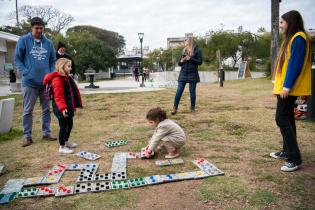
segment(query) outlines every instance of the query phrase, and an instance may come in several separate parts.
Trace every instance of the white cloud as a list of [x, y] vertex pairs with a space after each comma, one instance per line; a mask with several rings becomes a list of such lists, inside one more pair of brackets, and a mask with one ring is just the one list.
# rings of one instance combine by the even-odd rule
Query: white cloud
[[[262, 26], [269, 30], [270, 28], [270, 4], [271, 0], [223, 0], [219, 1], [215, 0], [149, 0], [145, 1], [135, 0], [96, 0], [92, 1], [80, 0], [41, 0], [41, 5], [50, 5], [75, 17], [75, 22], [71, 25], [88, 24], [118, 32], [125, 37], [128, 48], [139, 45], [137, 34], [139, 32], [145, 32], [144, 45], [149, 45], [151, 49], [161, 47], [166, 47], [166, 41], [167, 37], [183, 36], [187, 32], [192, 32], [195, 34], [203, 34], [210, 29], [218, 29], [222, 23], [228, 29], [235, 29], [241, 24], [245, 30], [255, 31]], [[315, 28], [315, 5], [312, 0], [283, 0], [280, 9], [280, 14], [293, 9], [300, 11], [305, 21], [306, 28]], [[14, 21], [9, 22], [7, 18], [8, 13], [14, 10], [16, 1], [0, 0], [0, 25], [7, 24], [13, 24]], [[38, 5], [38, 1], [34, 0], [19, 0], [19, 5]]]

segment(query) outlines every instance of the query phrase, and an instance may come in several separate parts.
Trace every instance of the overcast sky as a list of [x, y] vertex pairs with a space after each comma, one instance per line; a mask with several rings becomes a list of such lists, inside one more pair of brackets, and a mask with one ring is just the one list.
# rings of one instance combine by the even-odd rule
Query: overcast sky
[[[124, 36], [129, 49], [135, 46], [139, 46], [138, 32], [144, 32], [144, 45], [148, 46], [152, 49], [160, 47], [166, 48], [166, 38], [172, 37], [184, 36], [185, 33], [189, 32], [195, 35], [203, 35], [211, 29], [215, 30], [220, 28], [221, 23], [225, 26], [224, 29], [236, 29], [241, 24], [245, 30], [256, 32], [259, 27], [264, 27], [270, 32], [271, 0], [40, 0], [18, 0], [19, 6], [24, 5], [39, 5], [38, 2], [42, 5], [50, 5], [66, 13], [73, 15], [75, 19], [71, 26], [85, 24], [92, 25], [109, 30], [115, 31]], [[304, 19], [306, 28], [315, 28], [315, 5], [314, 0], [282, 0], [280, 7], [280, 15], [290, 10], [298, 10], [302, 15]], [[8, 21], [8, 13], [15, 9], [15, 0], [0, 0], [0, 25], [14, 24], [14, 21]]]

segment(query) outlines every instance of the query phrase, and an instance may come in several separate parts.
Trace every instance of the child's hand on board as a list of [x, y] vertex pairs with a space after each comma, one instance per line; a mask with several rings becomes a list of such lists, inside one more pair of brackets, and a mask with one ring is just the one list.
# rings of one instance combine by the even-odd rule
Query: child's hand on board
[[68, 117], [67, 109], [66, 109], [62, 111], [62, 113], [64, 117]]
[[146, 158], [151, 158], [152, 152], [149, 148], [149, 146], [146, 147], [141, 149], [142, 151], [143, 149]]

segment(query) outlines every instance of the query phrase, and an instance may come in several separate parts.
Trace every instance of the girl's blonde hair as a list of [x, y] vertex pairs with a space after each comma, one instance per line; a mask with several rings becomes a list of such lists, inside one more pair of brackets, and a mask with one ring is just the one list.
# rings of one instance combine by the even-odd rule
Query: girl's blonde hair
[[187, 40], [188, 44], [184, 49], [185, 53], [189, 55], [189, 56], [193, 56], [194, 53], [195, 43], [193, 39], [193, 37], [186, 37], [185, 40]]
[[70, 62], [71, 64], [71, 60], [70, 60], [66, 58], [59, 58], [56, 62], [56, 71], [61, 73], [62, 74], [68, 75], [69, 73], [64, 69], [66, 64]]

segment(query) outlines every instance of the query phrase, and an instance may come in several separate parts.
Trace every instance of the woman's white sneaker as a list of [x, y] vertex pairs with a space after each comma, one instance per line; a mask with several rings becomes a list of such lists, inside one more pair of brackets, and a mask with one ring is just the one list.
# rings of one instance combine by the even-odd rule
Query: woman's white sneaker
[[65, 144], [66, 147], [70, 148], [74, 148], [78, 146], [78, 144], [70, 142], [71, 141], [66, 141]]
[[70, 154], [74, 152], [74, 151], [65, 146], [62, 147], [61, 145], [59, 148], [59, 153], [64, 154]]

